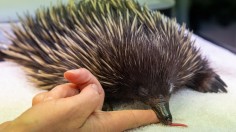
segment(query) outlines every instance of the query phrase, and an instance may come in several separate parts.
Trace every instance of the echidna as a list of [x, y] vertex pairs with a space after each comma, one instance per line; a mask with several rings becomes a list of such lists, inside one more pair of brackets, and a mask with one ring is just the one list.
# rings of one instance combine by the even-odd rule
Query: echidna
[[202, 92], [226, 92], [226, 85], [214, 71], [209, 66], [207, 59], [200, 55], [199, 49], [194, 46], [194, 41], [191, 40], [191, 33], [187, 32], [184, 26], [178, 26], [175, 20], [170, 19], [164, 16], [157, 11], [150, 11], [146, 6], [140, 6], [137, 2], [130, 0], [83, 0], [79, 2], [71, 2], [67, 5], [61, 4], [47, 8], [39, 9], [36, 13], [35, 17], [28, 15], [21, 19], [22, 26], [12, 25], [13, 35], [9, 35], [12, 43], [8, 48], [0, 52], [1, 56], [8, 60], [11, 60], [24, 66], [27, 72], [33, 79], [38, 86], [43, 89], [50, 89], [55, 86], [67, 82], [63, 77], [64, 72], [71, 69], [85, 68], [95, 75], [102, 85], [105, 91], [106, 96], [106, 100], [137, 100], [149, 105], [155, 112], [157, 116], [163, 124], [171, 124], [172, 118], [169, 108], [169, 99], [172, 93], [176, 90], [186, 86], [195, 90]]

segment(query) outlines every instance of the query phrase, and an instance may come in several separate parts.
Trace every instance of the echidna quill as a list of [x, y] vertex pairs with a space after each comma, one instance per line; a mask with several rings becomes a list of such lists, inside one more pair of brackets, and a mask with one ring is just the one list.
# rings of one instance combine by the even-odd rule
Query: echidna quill
[[184, 26], [180, 27], [175, 21], [168, 18], [155, 11], [151, 11], [146, 7], [140, 6], [137, 2], [130, 0], [84, 0], [77, 3], [71, 2], [66, 5], [60, 4], [47, 8], [39, 9], [34, 17], [27, 15], [21, 19], [22, 26], [12, 25], [13, 35], [9, 35], [12, 43], [7, 49], [2, 49], [0, 53], [4, 59], [13, 61], [22, 65], [26, 70], [28, 74], [41, 89], [50, 89], [55, 86], [67, 82], [63, 77], [64, 72], [71, 69], [85, 68], [95, 75], [102, 85], [105, 91], [106, 96], [106, 100], [138, 100], [150, 106], [155, 112], [157, 116], [162, 123], [167, 125], [172, 123], [172, 117], [169, 108], [169, 100], [172, 93], [177, 90], [183, 87], [187, 87], [202, 92], [226, 92], [226, 85], [214, 71], [209, 66], [207, 59], [200, 55], [199, 49], [194, 47], [194, 43], [191, 39], [191, 33], [187, 32]]

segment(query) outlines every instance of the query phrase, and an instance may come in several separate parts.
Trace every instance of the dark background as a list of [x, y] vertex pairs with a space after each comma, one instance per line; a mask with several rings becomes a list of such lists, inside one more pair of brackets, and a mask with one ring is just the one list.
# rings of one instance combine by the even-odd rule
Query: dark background
[[194, 32], [196, 34], [212, 42], [233, 52], [236, 53], [236, 1], [234, 0], [177, 0], [175, 1], [175, 5], [171, 10], [171, 16], [173, 17], [177, 17], [177, 21], [181, 24], [183, 22], [187, 24], [188, 28]]

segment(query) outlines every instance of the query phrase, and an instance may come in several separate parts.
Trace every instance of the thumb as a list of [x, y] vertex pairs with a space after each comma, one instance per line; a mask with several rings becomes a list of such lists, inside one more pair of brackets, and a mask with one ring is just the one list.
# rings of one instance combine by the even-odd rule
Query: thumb
[[81, 69], [71, 70], [64, 73], [64, 77], [70, 82], [77, 85], [78, 86], [80, 90], [84, 90], [82, 89], [90, 84], [95, 84], [98, 88], [101, 96], [99, 105], [98, 106], [96, 109], [99, 110], [101, 110], [103, 105], [105, 94], [103, 89], [100, 83], [97, 79], [91, 72], [84, 68], [79, 68]]
[[68, 97], [69, 98], [64, 98], [64, 104], [63, 104], [68, 111], [72, 110], [76, 110], [75, 113], [72, 113], [74, 117], [78, 119], [81, 124], [84, 124], [81, 122], [84, 122], [96, 109], [100, 103], [101, 98], [103, 98], [103, 95], [101, 94], [99, 89], [97, 85], [95, 84], [91, 84], [87, 86], [80, 92], [80, 93], [74, 96]]

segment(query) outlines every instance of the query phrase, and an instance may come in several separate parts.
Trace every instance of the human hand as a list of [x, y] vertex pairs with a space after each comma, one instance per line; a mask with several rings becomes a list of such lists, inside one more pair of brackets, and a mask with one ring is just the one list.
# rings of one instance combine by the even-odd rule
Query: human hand
[[82, 68], [80, 69], [67, 71], [64, 75], [65, 77], [70, 83], [60, 85], [48, 92], [41, 93], [35, 96], [33, 100], [33, 106], [16, 119], [14, 121], [3, 124], [4, 126], [4, 130], [14, 130], [15, 127], [19, 131], [71, 131], [108, 131], [106, 132], [122, 131], [140, 126], [158, 122], [155, 113], [151, 110], [134, 110], [112, 111], [107, 112], [101, 111], [104, 99], [104, 92], [99, 82], [88, 70]]

